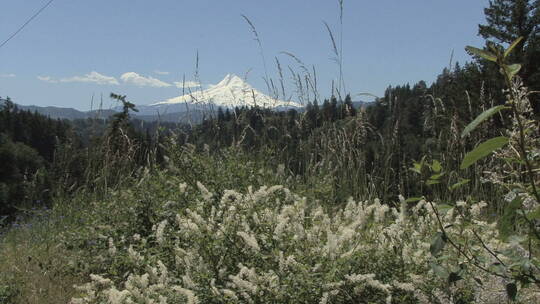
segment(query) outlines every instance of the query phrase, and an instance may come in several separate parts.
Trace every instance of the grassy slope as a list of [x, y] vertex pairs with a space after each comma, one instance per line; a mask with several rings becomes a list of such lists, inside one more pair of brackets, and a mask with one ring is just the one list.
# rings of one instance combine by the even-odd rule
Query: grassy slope
[[[176, 157], [177, 163], [170, 166], [169, 170], [145, 175], [139, 179], [134, 179], [126, 183], [122, 190], [110, 191], [109, 197], [95, 198], [93, 193], [82, 192], [72, 197], [58, 197], [52, 210], [37, 211], [16, 223], [0, 237], [0, 303], [67, 303], [77, 292], [72, 286], [86, 282], [95, 262], [93, 254], [103, 249], [93, 245], [92, 235], [95, 231], [95, 223], [104, 224], [123, 223], [130, 215], [130, 206], [116, 194], [136, 188], [141, 193], [145, 193], [150, 203], [172, 198], [178, 187], [173, 181], [179, 176], [196, 186], [196, 181], [204, 180], [209, 188], [219, 193], [227, 189], [245, 189], [249, 186], [257, 187], [266, 184], [278, 184], [284, 181], [285, 172], [276, 174], [276, 166], [271, 167], [264, 163], [263, 159], [251, 159], [236, 151], [226, 151], [222, 156], [212, 157], [205, 153], [197, 154], [192, 151], [185, 151]], [[315, 177], [309, 183], [321, 186], [312, 188], [291, 176], [287, 181], [290, 186], [309, 196], [324, 197], [323, 182]], [[145, 210], [139, 210], [149, 216], [155, 206], [145, 206]], [[137, 184], [149, 179], [154, 181], [145, 184], [144, 190], [137, 188]], [[143, 225], [144, 223], [137, 222], [132, 224]]]
[[[136, 234], [149, 241], [148, 245], [137, 249], [147, 260], [150, 266], [155, 265], [157, 259], [163, 260], [172, 274], [180, 276], [179, 269], [174, 269], [174, 253], [162, 249], [155, 243], [156, 227], [166, 217], [172, 224], [175, 214], [183, 214], [188, 207], [195, 211], [199, 201], [204, 201], [196, 189], [201, 189], [196, 183], [201, 180], [212, 194], [219, 199], [227, 189], [234, 189], [243, 193], [267, 185], [285, 184], [300, 196], [307, 197], [306, 218], [318, 206], [323, 206], [329, 216], [343, 211], [343, 206], [321, 205], [321, 201], [332, 201], [333, 190], [325, 186], [324, 177], [313, 176], [307, 181], [290, 176], [275, 164], [267, 164], [264, 157], [254, 158], [230, 149], [217, 157], [185, 148], [172, 155], [168, 170], [143, 173], [123, 186], [109, 191], [102, 197], [94, 197], [92, 193], [82, 193], [70, 198], [59, 198], [55, 207], [8, 231], [0, 241], [0, 303], [67, 303], [74, 297], [85, 296], [85, 292], [73, 287], [89, 281], [90, 274], [99, 274], [112, 280], [121, 286], [128, 275], [148, 269], [130, 264], [126, 246], [134, 242], [126, 239]], [[394, 231], [392, 224], [396, 218], [381, 222], [367, 222], [356, 238], [360, 245], [353, 245], [354, 255], [336, 261], [335, 266], [321, 272], [322, 278], [306, 276], [301, 268], [291, 272], [289, 284], [301, 284], [297, 287], [322, 286], [318, 280], [343, 280], [347, 273], [376, 273], [376, 279], [387, 284], [398, 278], [406, 283], [407, 275], [417, 275], [415, 285], [439, 292], [435, 297], [451, 294], [468, 302], [472, 301], [473, 276], [483, 275], [472, 270], [457, 287], [448, 286], [426, 267], [430, 258], [429, 239], [437, 227], [432, 216], [431, 228], [415, 220], [410, 222], [409, 241], [403, 243], [402, 236], [396, 239], [399, 249], [379, 245], [382, 231]], [[276, 259], [277, 250], [283, 250], [285, 254], [294, 253], [298, 260], [308, 265], [322, 258], [317, 255], [302, 257], [289, 250], [296, 246], [323, 246], [328, 241], [324, 235], [320, 242], [304, 245], [288, 238], [283, 245], [275, 244], [260, 256], [253, 256], [233, 246], [217, 254], [228, 254], [263, 270], [269, 259]], [[317, 295], [324, 295], [324, 289], [318, 287], [310, 292], [297, 294], [287, 291], [279, 297], [273, 294], [266, 295], [275, 299], [298, 301], [287, 296], [289, 294], [310, 299]], [[359, 299], [369, 299], [376, 304], [385, 302], [386, 294], [368, 286]], [[411, 292], [395, 291], [392, 303], [416, 302]], [[334, 300], [344, 304], [355, 289], [345, 284]], [[415, 244], [419, 261], [410, 260], [412, 253], [406, 253], [408, 243]], [[112, 237], [119, 248], [116, 257], [109, 256]], [[191, 246], [203, 249], [214, 244], [196, 240]], [[482, 278], [489, 288], [501, 289], [487, 276]], [[175, 235], [172, 230], [165, 238], [173, 246]], [[271, 204], [257, 207], [262, 210], [268, 207], [279, 213], [279, 209]], [[185, 182], [189, 193], [187, 197], [179, 187]], [[414, 239], [414, 234], [421, 229], [428, 229], [423, 232]], [[343, 220], [343, 215], [335, 218], [335, 224]], [[456, 256], [449, 255], [449, 261], [456, 261]], [[497, 234], [484, 226], [484, 231]], [[457, 241], [469, 242], [456, 236]], [[341, 228], [336, 226], [336, 235]], [[379, 281], [369, 283], [376, 286]], [[198, 212], [208, 212], [207, 208]]]

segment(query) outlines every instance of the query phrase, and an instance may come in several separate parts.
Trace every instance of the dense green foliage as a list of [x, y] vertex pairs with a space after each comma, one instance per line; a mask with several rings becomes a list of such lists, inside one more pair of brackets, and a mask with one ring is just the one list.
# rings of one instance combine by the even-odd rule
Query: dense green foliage
[[[53, 119], [39, 114], [19, 109], [9, 98], [0, 100], [0, 220], [5, 221], [12, 220], [16, 214], [35, 208], [50, 207], [52, 197], [58, 192], [73, 193], [80, 187], [92, 187], [90, 180], [97, 182], [101, 176], [98, 169], [103, 169], [104, 163], [112, 164], [111, 158], [128, 163], [132, 168], [163, 162], [163, 151], [158, 147], [158, 142], [171, 134], [171, 130], [181, 130], [183, 126], [171, 123], [149, 122], [130, 120], [129, 111], [137, 110], [131, 105], [108, 120], [93, 118], [72, 121]], [[118, 171], [110, 183], [115, 184], [125, 171]]]
[[70, 132], [70, 125], [66, 122], [50, 119], [38, 114], [19, 110], [8, 98], [0, 109], [0, 219], [5, 216], [14, 214], [17, 208], [24, 208], [44, 205], [50, 203], [51, 180], [47, 172], [51, 168], [50, 164], [54, 161], [54, 155], [57, 145], [66, 141]]

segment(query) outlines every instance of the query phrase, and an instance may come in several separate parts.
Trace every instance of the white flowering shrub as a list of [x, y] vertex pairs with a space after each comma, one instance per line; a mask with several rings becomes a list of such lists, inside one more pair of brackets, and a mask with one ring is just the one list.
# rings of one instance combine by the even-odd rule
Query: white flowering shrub
[[[297, 195], [282, 186], [262, 187], [256, 190], [250, 188], [244, 193], [227, 190], [219, 197], [198, 181], [195, 188], [182, 183], [174, 188], [175, 202], [162, 195], [163, 202], [158, 209], [147, 234], [133, 233], [136, 227], [118, 225], [101, 229], [102, 250], [95, 253], [100, 265], [95, 266], [87, 284], [78, 287], [80, 293], [71, 303], [361, 303], [499, 303], [507, 300], [503, 279], [480, 269], [496, 267], [498, 262], [512, 263], [510, 256], [524, 252], [518, 242], [502, 242], [494, 225], [481, 220], [484, 203], [470, 204], [461, 201], [454, 206], [437, 206], [423, 201], [408, 206], [402, 197], [398, 207], [391, 207], [376, 200], [372, 202], [357, 202], [350, 200], [340, 209], [330, 210]], [[540, 302], [539, 286], [524, 286], [517, 299], [523, 303]], [[456, 240], [459, 249], [447, 246], [436, 237], [439, 225], [444, 225], [446, 234], [440, 238]], [[532, 260], [530, 271], [538, 274], [538, 260]], [[463, 252], [474, 254], [474, 261], [463, 259]], [[486, 245], [497, 255], [486, 254]], [[135, 202], [141, 199], [131, 193], [130, 198]]]

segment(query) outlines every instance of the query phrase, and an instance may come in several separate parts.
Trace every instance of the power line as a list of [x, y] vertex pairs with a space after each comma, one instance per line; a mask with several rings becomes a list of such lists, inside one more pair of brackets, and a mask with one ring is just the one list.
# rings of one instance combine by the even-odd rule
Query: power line
[[0, 44], [0, 48], [1, 48], [6, 44], [20, 32], [34, 19], [51, 4], [54, 0], [50, 0], [33, 15], [19, 28], [10, 36], [4, 41]]

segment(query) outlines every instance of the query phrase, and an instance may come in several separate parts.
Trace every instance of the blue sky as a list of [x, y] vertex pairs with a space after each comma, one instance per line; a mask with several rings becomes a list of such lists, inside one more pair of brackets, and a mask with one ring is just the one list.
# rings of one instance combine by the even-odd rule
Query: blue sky
[[[332, 80], [338, 78], [339, 70], [332, 58], [332, 45], [323, 22], [327, 21], [337, 37], [339, 32], [339, 6], [337, 0], [206, 0], [190, 1], [168, 0], [103, 0], [81, 1], [56, 0], [17, 36], [0, 49], [0, 97], [10, 96], [16, 103], [70, 107], [87, 110], [93, 94], [97, 101], [102, 93], [107, 105], [110, 92], [128, 95], [128, 99], [137, 104], [148, 104], [181, 95], [181, 89], [176, 87], [175, 82], [194, 80], [196, 56], [199, 52], [199, 75], [203, 86], [218, 83], [228, 72], [242, 76], [248, 72], [248, 82], [265, 93], [266, 86], [262, 79], [265, 73], [259, 49], [249, 26], [241, 15], [249, 17], [260, 35], [269, 76], [275, 78], [278, 73], [273, 58], [278, 57], [282, 65], [298, 70], [296, 63], [281, 52], [291, 52], [317, 70], [319, 90], [324, 97], [330, 94]], [[454, 61], [464, 62], [470, 59], [463, 49], [467, 45], [483, 45], [482, 39], [477, 36], [477, 25], [484, 22], [483, 8], [488, 5], [488, 0], [420, 1], [383, 0], [375, 1], [344, 0], [343, 31], [343, 55], [346, 89], [353, 94], [365, 92], [381, 95], [386, 87], [425, 80], [430, 83], [450, 61], [450, 53], [454, 50]], [[0, 41], [5, 40], [47, 0], [1, 0]], [[293, 93], [294, 85], [290, 80], [285, 86], [289, 93]]]

